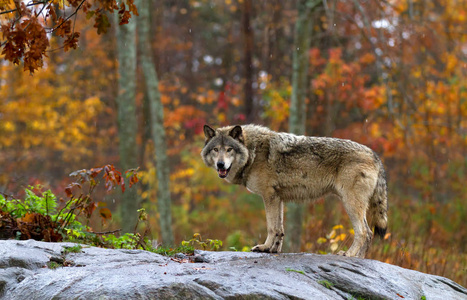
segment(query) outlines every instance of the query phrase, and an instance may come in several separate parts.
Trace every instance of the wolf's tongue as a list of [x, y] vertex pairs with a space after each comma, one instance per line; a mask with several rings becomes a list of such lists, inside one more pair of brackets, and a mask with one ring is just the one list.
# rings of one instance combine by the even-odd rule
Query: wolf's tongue
[[225, 170], [218, 170], [219, 175], [224, 176], [227, 174], [227, 169], [223, 169]]

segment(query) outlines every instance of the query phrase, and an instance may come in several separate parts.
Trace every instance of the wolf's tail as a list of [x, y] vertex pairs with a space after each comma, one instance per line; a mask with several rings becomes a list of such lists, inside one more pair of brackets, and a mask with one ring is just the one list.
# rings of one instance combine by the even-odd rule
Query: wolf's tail
[[387, 213], [388, 209], [387, 194], [387, 189], [386, 176], [384, 168], [381, 161], [375, 156], [379, 165], [380, 169], [378, 175], [377, 183], [373, 194], [370, 200], [369, 214], [370, 226], [372, 229], [374, 226], [374, 233], [382, 238], [385, 236], [387, 228]]

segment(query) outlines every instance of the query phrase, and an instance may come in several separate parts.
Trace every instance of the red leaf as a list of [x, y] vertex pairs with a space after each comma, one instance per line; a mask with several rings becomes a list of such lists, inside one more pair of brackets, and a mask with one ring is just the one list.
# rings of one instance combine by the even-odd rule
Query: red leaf
[[65, 188], [65, 191], [68, 197], [72, 197], [73, 195], [73, 191], [72, 193], [73, 188], [78, 187], [80, 189], [81, 189], [81, 185], [78, 183], [75, 182], [70, 184]]
[[97, 12], [96, 14], [94, 28], [97, 28], [97, 32], [98, 34], [105, 33], [107, 32], [109, 27], [111, 26], [109, 21], [107, 15]]
[[90, 217], [94, 211], [97, 207], [97, 204], [94, 202], [92, 202], [88, 204], [84, 209], [85, 212], [87, 216], [87, 218], [91, 218]]
[[90, 176], [94, 178], [95, 177], [104, 169], [102, 168], [91, 168], [90, 171]]
[[134, 4], [134, 0], [127, 0], [128, 8], [129, 6], [129, 11], [133, 13], [133, 15], [139, 16], [136, 5]]
[[71, 48], [76, 49], [78, 45], [78, 39], [80, 35], [80, 33], [79, 32], [75, 32], [67, 36], [67, 38], [64, 42], [64, 51], [66, 52]]
[[125, 185], [124, 178], [120, 176], [120, 183], [122, 191], [123, 194], [125, 191]]
[[58, 25], [59, 26], [54, 29], [55, 34], [56, 34], [61, 37], [65, 37], [65, 36], [70, 34], [71, 32], [71, 20], [69, 20], [65, 21], [63, 17], [59, 17], [58, 22], [57, 20]]
[[107, 220], [112, 218], [112, 214], [110, 210], [111, 209], [105, 208], [101, 208], [99, 211], [100, 216], [104, 219]]
[[129, 186], [130, 188], [139, 181], [138, 174], [139, 167], [135, 169], [130, 169], [125, 172], [126, 176], [129, 180]]
[[124, 11], [123, 13], [119, 15], [119, 20], [120, 18], [119, 25], [121, 25], [128, 24], [129, 22], [130, 17], [131, 19], [131, 15], [129, 11]]
[[48, 8], [47, 16], [49, 16], [53, 19], [51, 20], [55, 22], [57, 21], [57, 15], [55, 9], [56, 8], [52, 5], [50, 5], [46, 8]]

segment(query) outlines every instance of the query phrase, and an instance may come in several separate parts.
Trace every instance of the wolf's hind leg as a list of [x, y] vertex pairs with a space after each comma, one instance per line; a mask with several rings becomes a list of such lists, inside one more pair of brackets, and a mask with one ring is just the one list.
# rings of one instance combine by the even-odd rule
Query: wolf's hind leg
[[283, 203], [277, 195], [272, 194], [271, 196], [267, 197], [263, 197], [265, 208], [268, 234], [265, 243], [254, 246], [250, 251], [259, 252], [280, 253], [282, 246], [284, 234], [283, 221]]
[[372, 232], [368, 225], [366, 218], [367, 203], [361, 202], [357, 195], [347, 195], [342, 199], [346, 211], [351, 221], [355, 233], [353, 242], [351, 246], [343, 255], [348, 256], [364, 258], [370, 247], [372, 239]]

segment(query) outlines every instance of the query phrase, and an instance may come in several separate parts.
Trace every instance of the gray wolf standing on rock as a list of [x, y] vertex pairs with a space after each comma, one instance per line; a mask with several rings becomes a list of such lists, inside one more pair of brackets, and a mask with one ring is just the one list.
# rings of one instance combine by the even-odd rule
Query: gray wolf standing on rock
[[[265, 243], [253, 247], [251, 251], [277, 253], [281, 251], [284, 236], [283, 217], [283, 203], [290, 201], [302, 202], [315, 199], [330, 193], [339, 196], [350, 218], [355, 234], [353, 243], [347, 251], [339, 254], [364, 258], [368, 251], [373, 237], [371, 228], [374, 227], [375, 234], [384, 237], [387, 227], [387, 189], [384, 169], [381, 161], [374, 151], [365, 146], [352, 141], [334, 138], [299, 136], [287, 133], [279, 133], [258, 125], [228, 126], [215, 130], [205, 124], [204, 129], [206, 140], [201, 155], [205, 164], [217, 170], [218, 176], [230, 183], [242, 185], [252, 192], [261, 195], [264, 201], [268, 233]], [[370, 227], [367, 221], [367, 213], [370, 221]]]

